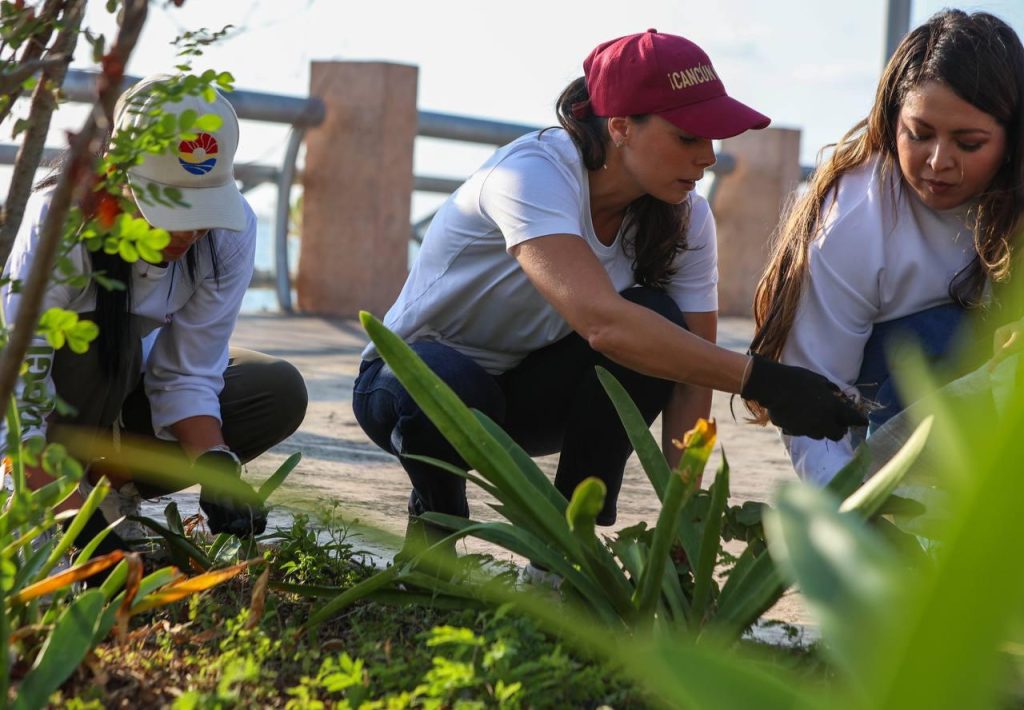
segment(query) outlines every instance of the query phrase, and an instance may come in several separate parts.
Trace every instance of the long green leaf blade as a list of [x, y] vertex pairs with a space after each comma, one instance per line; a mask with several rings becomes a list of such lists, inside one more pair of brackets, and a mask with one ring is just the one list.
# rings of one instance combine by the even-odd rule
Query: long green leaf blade
[[780, 570], [799, 587], [821, 627], [823, 637], [829, 640], [826, 648], [851, 678], [856, 678], [866, 654], [872, 653], [881, 631], [879, 610], [891, 605], [899, 594], [892, 584], [898, 564], [894, 555], [860, 517], [838, 512], [836, 499], [829, 493], [804, 483], [793, 483], [782, 487], [775, 508], [765, 511], [764, 525], [770, 551]]
[[680, 513], [692, 493], [696, 488], [715, 443], [716, 431], [714, 423], [701, 419], [685, 437], [684, 448], [676, 473], [669, 480], [663, 505], [655, 528], [647, 561], [635, 595], [635, 605], [641, 618], [649, 618], [653, 614], [672, 543], [675, 537]]
[[406, 390], [465, 461], [498, 488], [506, 505], [515, 505], [553, 542], [575, 557], [581, 555], [577, 543], [570, 533], [561, 512], [545, 498], [529, 495], [529, 487], [522, 485], [524, 478], [511, 455], [487, 431], [480, 422], [458, 397], [404, 342], [370, 314], [362, 311], [359, 319], [378, 350]]
[[917, 428], [898, 453], [860, 488], [843, 501], [840, 507], [841, 512], [857, 511], [863, 516], [869, 518], [882, 506], [910, 470], [924, 449], [932, 427], [933, 417], [927, 417]]
[[694, 571], [694, 587], [691, 622], [694, 628], [698, 628], [702, 625], [711, 595], [711, 590], [714, 583], [714, 571], [721, 544], [721, 533], [724, 515], [729, 494], [729, 466], [723, 450], [722, 463], [711, 490], [712, 498], [708, 515], [705, 521], [698, 563]]
[[626, 391], [614, 376], [604, 368], [597, 366], [597, 376], [612, 402], [621, 420], [639, 461], [660, 500], [664, 501], [666, 490], [672, 473], [663, 453], [638, 409]]
[[61, 615], [44, 645], [33, 667], [22, 682], [13, 706], [17, 710], [33, 710], [45, 706], [49, 697], [76, 669], [91, 647], [105, 598], [101, 590], [95, 589], [84, 593], [72, 602]]
[[297, 452], [289, 456], [271, 476], [261, 484], [258, 491], [258, 495], [261, 501], [265, 502], [273, 492], [279, 488], [301, 460], [302, 456], [301, 452]]

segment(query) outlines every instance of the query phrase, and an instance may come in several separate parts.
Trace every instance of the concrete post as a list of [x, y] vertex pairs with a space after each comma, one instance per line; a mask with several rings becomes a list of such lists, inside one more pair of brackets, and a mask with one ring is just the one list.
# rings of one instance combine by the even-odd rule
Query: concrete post
[[722, 142], [721, 152], [735, 156], [737, 166], [717, 187], [713, 209], [717, 226], [719, 265], [719, 312], [725, 316], [751, 316], [754, 292], [769, 255], [770, 240], [790, 193], [798, 186], [800, 178], [799, 151], [800, 131], [795, 129], [769, 128], [750, 131]]
[[381, 318], [397, 296], [407, 274], [410, 231], [410, 199], [413, 183], [413, 144], [417, 129], [417, 67], [375, 62], [312, 62], [309, 95], [322, 98], [327, 112], [323, 124], [308, 131], [306, 139], [302, 232], [296, 287], [300, 311], [349, 318], [366, 309]]

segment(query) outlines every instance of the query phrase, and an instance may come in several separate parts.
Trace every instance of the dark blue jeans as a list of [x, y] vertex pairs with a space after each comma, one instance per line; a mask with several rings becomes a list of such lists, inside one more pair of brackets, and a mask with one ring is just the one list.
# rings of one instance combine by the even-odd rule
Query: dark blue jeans
[[[589, 476], [599, 477], [608, 488], [605, 504], [597, 523], [610, 526], [616, 520], [616, 505], [626, 461], [633, 449], [611, 403], [595, 374], [597, 364], [612, 372], [628, 392], [650, 426], [669, 400], [674, 383], [628, 370], [596, 352], [576, 332], [527, 356], [517, 367], [499, 375], [491, 375], [470, 358], [441, 343], [426, 341], [411, 343], [412, 348], [438, 376], [450, 386], [467, 406], [481, 411], [499, 424], [531, 456], [561, 452], [554, 485], [569, 499], [577, 485]], [[465, 469], [467, 465], [424, 414], [382, 359], [363, 362], [354, 386], [353, 407], [357, 421], [375, 444], [394, 455], [417, 454], [432, 457]], [[424, 510], [469, 517], [465, 480], [439, 468], [402, 457], [401, 463]], [[634, 287], [621, 295], [684, 327], [682, 313], [666, 293], [643, 287]]]
[[934, 363], [939, 362], [950, 353], [964, 320], [965, 311], [954, 303], [938, 306], [887, 322], [875, 324], [871, 335], [865, 347], [862, 367], [855, 386], [865, 398], [875, 403], [876, 408], [869, 413], [869, 433], [874, 431], [896, 414], [905, 408], [890, 374], [890, 367], [887, 357], [887, 349], [895, 341], [904, 339], [916, 342], [928, 360]]

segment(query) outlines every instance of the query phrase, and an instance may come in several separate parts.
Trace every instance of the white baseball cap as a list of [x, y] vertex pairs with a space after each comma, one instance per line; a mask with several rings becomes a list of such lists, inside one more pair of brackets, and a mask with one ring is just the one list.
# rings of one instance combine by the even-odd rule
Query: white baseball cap
[[[247, 222], [243, 198], [235, 182], [233, 164], [239, 137], [238, 119], [234, 109], [224, 96], [215, 90], [215, 101], [209, 102], [202, 96], [186, 96], [177, 101], [168, 101], [158, 106], [164, 113], [178, 116], [190, 109], [198, 116], [213, 114], [221, 118], [221, 126], [215, 130], [194, 130], [195, 138], [174, 143], [163, 154], [146, 153], [142, 163], [128, 170], [128, 181], [137, 205], [143, 216], [151, 225], [171, 231], [182, 231], [217, 228], [239, 231], [244, 229]], [[144, 78], [121, 95], [115, 108], [115, 133], [154, 119], [149, 114], [159, 101], [159, 94], [152, 91], [153, 85], [174, 79], [170, 75], [162, 74]], [[172, 187], [180, 191], [182, 200], [189, 207], [160, 204], [150, 196], [150, 184], [159, 188]]]

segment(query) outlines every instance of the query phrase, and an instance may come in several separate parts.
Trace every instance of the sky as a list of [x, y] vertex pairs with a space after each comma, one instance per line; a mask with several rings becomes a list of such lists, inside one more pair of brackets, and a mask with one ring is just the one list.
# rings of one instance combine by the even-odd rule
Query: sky
[[[171, 41], [184, 31], [233, 25], [231, 33], [194, 62], [197, 69], [214, 68], [234, 73], [237, 88], [300, 96], [307, 95], [311, 61], [390, 61], [419, 67], [418, 101], [419, 109], [537, 125], [554, 124], [554, 100], [567, 83], [581, 74], [583, 57], [599, 42], [652, 27], [687, 37], [706, 50], [730, 94], [773, 118], [773, 125], [802, 130], [801, 163], [812, 164], [820, 147], [834, 141], [868, 111], [883, 63], [886, 0], [819, 0], [722, 0], [715, 2], [652, 0], [568, 2], [533, 0], [499, 3], [471, 0], [355, 2], [348, 0], [187, 0], [181, 8], [156, 0], [127, 71], [139, 75], [169, 70], [177, 62]], [[413, 167], [416, 173], [464, 178], [494, 149], [419, 138]], [[286, 136], [285, 127], [244, 121], [238, 160], [281, 164]], [[957, 6], [994, 12], [1024, 36], [1024, 0], [996, 0]], [[85, 24], [110, 36], [114, 25], [101, 0], [92, 0]], [[912, 0], [912, 26], [919, 23], [947, 4], [928, 0]], [[251, 199], [259, 212], [273, 212], [273, 190], [258, 188]], [[52, 145], [59, 144], [59, 130], [80, 120], [70, 105], [55, 124]], [[420, 196], [413, 203], [414, 219], [437, 200]], [[89, 68], [87, 52], [80, 50], [76, 68]]]

